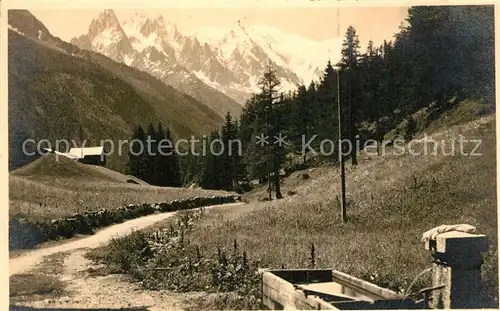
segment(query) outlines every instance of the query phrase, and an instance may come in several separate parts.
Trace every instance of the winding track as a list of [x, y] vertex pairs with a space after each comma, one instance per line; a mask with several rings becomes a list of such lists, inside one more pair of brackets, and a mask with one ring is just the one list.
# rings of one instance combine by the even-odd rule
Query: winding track
[[[56, 246], [34, 250], [15, 258], [9, 259], [9, 276], [22, 273], [28, 271], [41, 262], [44, 257], [54, 254], [86, 248], [96, 248], [105, 244], [115, 237], [125, 236], [129, 234], [134, 230], [138, 230], [143, 229], [163, 220], [173, 216], [178, 212], [165, 212], [167, 213], [156, 214], [145, 216], [127, 221], [122, 223], [110, 226], [97, 232], [93, 235], [85, 238], [69, 242]], [[245, 203], [230, 203], [232, 204], [216, 205], [205, 207], [208, 209], [220, 206], [228, 207], [232, 207], [244, 204]]]

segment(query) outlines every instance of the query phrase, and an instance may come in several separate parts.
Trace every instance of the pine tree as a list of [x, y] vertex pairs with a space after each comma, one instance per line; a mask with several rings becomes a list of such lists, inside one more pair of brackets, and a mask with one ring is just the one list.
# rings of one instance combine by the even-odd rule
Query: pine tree
[[337, 90], [337, 73], [329, 60], [327, 65], [317, 91], [317, 96], [320, 103], [320, 109], [322, 112], [320, 116], [320, 121], [315, 123], [320, 124], [320, 126], [317, 131], [322, 139], [336, 139], [338, 136], [338, 113]]
[[[280, 133], [276, 123], [270, 123], [277, 120], [277, 119], [273, 113], [273, 105], [275, 104], [276, 100], [280, 98], [279, 89], [281, 83], [276, 74], [276, 72], [273, 68], [271, 63], [269, 63], [266, 70], [263, 75], [258, 84], [259, 84], [261, 91], [262, 99], [265, 105], [267, 113], [267, 135], [269, 139], [273, 139]], [[270, 145], [273, 142], [269, 142], [268, 147], [271, 159], [270, 164], [270, 170], [272, 171], [274, 178], [273, 178], [276, 196], [277, 200], [283, 198], [280, 188], [280, 174], [281, 165], [283, 160], [280, 156], [280, 148], [275, 144]]]
[[156, 148], [157, 154], [154, 161], [156, 180], [156, 185], [161, 186], [168, 186], [168, 164], [166, 160], [168, 157], [167, 153], [173, 150], [164, 150], [163, 145], [167, 146], [166, 141], [165, 130], [164, 132], [163, 126], [161, 122], [158, 123], [158, 128], [156, 132], [156, 136], [154, 138], [156, 141]]
[[146, 134], [147, 143], [145, 144], [144, 159], [145, 167], [146, 165], [144, 180], [149, 183], [153, 185], [160, 185], [161, 183], [158, 178], [158, 168], [157, 170], [159, 154], [158, 156], [158, 150], [157, 146], [158, 142], [156, 139], [158, 135], [151, 122], [148, 126]]
[[[213, 144], [213, 148], [207, 147], [207, 153], [204, 157], [203, 166], [203, 171], [201, 180], [201, 184], [202, 188], [207, 189], [221, 189], [222, 183], [221, 185], [220, 176], [221, 166], [217, 155], [220, 151], [220, 144]], [[210, 135], [207, 141], [207, 146], [211, 145], [213, 141], [221, 139], [219, 133], [216, 129]]]
[[361, 120], [372, 122], [376, 121], [381, 114], [381, 109], [383, 109], [384, 102], [382, 100], [381, 86], [383, 66], [383, 60], [379, 49], [374, 47], [373, 43], [370, 39], [365, 53], [360, 57], [359, 68], [359, 76], [361, 80], [362, 97], [361, 104], [358, 108], [358, 115]]
[[[319, 98], [318, 87], [316, 83], [312, 81], [307, 89], [306, 97], [306, 101], [309, 107], [308, 122], [310, 125], [310, 129], [311, 133], [305, 138], [308, 139], [314, 134], [318, 134], [318, 124], [322, 121], [317, 119], [316, 114], [319, 105]], [[304, 159], [305, 157], [307, 155], [304, 155]]]
[[221, 161], [224, 164], [222, 181], [223, 189], [230, 190], [234, 190], [236, 187], [239, 171], [241, 170], [240, 165], [240, 159], [242, 148], [242, 142], [237, 138], [238, 132], [238, 125], [237, 121], [233, 121], [232, 117], [228, 111], [225, 118], [225, 123], [222, 128], [221, 133], [221, 137], [224, 147], [224, 152]]
[[[302, 151], [302, 135], [307, 141], [307, 139], [311, 133], [311, 125], [312, 117], [311, 115], [313, 112], [310, 106], [312, 102], [308, 101], [308, 96], [306, 87], [302, 85], [303, 86], [299, 86], [298, 91], [295, 97], [292, 105], [293, 109], [292, 116], [293, 121], [291, 132], [296, 135], [288, 135], [293, 137], [294, 148], [299, 151]], [[305, 152], [302, 156], [302, 161], [304, 165], [306, 162], [306, 155]]]
[[175, 142], [173, 138], [172, 133], [168, 127], [166, 131], [165, 139], [171, 142], [171, 146], [172, 146], [167, 154], [164, 158], [165, 164], [167, 168], [166, 171], [167, 176], [167, 180], [166, 185], [172, 187], [180, 187], [182, 184], [182, 178], [180, 174], [181, 170], [180, 169], [179, 158], [177, 153], [174, 147], [175, 146]]
[[242, 124], [237, 120], [235, 120], [234, 125], [235, 134], [235, 138], [238, 139], [241, 144], [241, 150], [233, 150], [234, 175], [233, 175], [235, 187], [235, 192], [241, 192], [242, 190], [239, 183], [243, 183], [247, 181], [246, 175], [245, 164], [243, 158], [244, 147], [244, 143], [239, 135], [241, 128], [240, 124]]
[[267, 179], [267, 166], [268, 162], [266, 150], [262, 145], [258, 144], [257, 137], [263, 134], [266, 134], [266, 126], [265, 105], [262, 94], [253, 94], [246, 104], [241, 115], [238, 136], [242, 141], [244, 153], [242, 161], [246, 170], [246, 174], [250, 180], [257, 179], [261, 182]]
[[131, 141], [131, 145], [129, 149], [129, 155], [128, 153], [129, 160], [127, 164], [127, 168], [128, 174], [135, 176], [140, 179], [144, 179], [146, 175], [146, 170], [147, 168], [145, 158], [145, 153], [144, 148], [146, 140], [146, 134], [143, 128], [140, 125], [135, 128]]
[[[352, 146], [355, 144], [355, 138], [357, 134], [356, 126], [357, 118], [357, 107], [360, 105], [359, 100], [360, 90], [358, 72], [358, 61], [360, 57], [360, 51], [359, 39], [353, 26], [349, 26], [346, 32], [345, 38], [342, 45], [342, 57], [339, 65], [343, 70], [347, 81], [344, 83], [346, 91], [348, 123], [348, 136]], [[351, 150], [351, 160], [353, 165], [357, 165], [357, 150], [353, 147]]]

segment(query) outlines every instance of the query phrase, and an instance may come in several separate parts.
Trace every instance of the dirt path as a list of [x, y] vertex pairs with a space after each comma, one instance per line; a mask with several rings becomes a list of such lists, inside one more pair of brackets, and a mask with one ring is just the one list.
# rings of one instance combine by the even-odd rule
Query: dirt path
[[[177, 212], [168, 212], [166, 213], [156, 214], [142, 217], [111, 226], [99, 231], [92, 236], [53, 247], [35, 250], [9, 260], [9, 276], [27, 271], [40, 262], [45, 257], [56, 253], [60, 253], [85, 248], [96, 248], [108, 242], [114, 237], [124, 236], [130, 234], [134, 230], [143, 229], [154, 224], [155, 223], [174, 216]], [[229, 207], [244, 204], [242, 203], [234, 203], [230, 204], [225, 204], [224, 207]], [[217, 206], [205, 207], [209, 209]]]
[[141, 288], [140, 284], [133, 282], [126, 276], [113, 274], [104, 276], [95, 275], [91, 272], [100, 268], [83, 256], [89, 249], [80, 249], [66, 255], [63, 266], [55, 270], [62, 270], [54, 275], [65, 284], [64, 291], [59, 297], [25, 302], [15, 305], [21, 305], [25, 308], [42, 309], [93, 309], [139, 310], [157, 311], [162, 310], [183, 310], [189, 300], [201, 295], [203, 293], [176, 293], [165, 291], [151, 291]]
[[[94, 309], [110, 308], [114, 309], [147, 310], [153, 311], [162, 310], [182, 310], [187, 301], [203, 293], [175, 293], [164, 291], [152, 291], [144, 290], [138, 283], [132, 282], [125, 275], [112, 275], [100, 276], [92, 272], [100, 269], [83, 256], [89, 250], [100, 246], [108, 242], [114, 237], [130, 234], [134, 230], [143, 229], [165, 219], [174, 216], [176, 212], [165, 213], [146, 216], [108, 227], [89, 237], [48, 248], [35, 250], [9, 260], [9, 276], [31, 273], [36, 270], [38, 275], [54, 277], [65, 283], [63, 296], [53, 299], [45, 299], [23, 302], [20, 310], [34, 310], [28, 308], [61, 308]], [[58, 266], [44, 267], [44, 259], [60, 255], [64, 257], [64, 263]], [[237, 206], [244, 203], [234, 203], [220, 206], [211, 206], [206, 209], [217, 207], [229, 208]]]

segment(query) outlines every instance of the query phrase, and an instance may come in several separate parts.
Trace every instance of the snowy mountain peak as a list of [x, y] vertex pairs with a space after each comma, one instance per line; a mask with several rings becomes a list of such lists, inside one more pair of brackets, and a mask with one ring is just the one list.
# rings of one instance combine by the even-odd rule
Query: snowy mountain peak
[[108, 29], [122, 30], [120, 24], [113, 10], [105, 10], [97, 16], [98, 17], [92, 20], [89, 29], [89, 33], [88, 33], [90, 37], [94, 37], [100, 33]]
[[316, 41], [266, 25], [245, 25], [237, 20], [229, 30], [210, 26], [200, 27], [194, 35], [186, 36], [179, 31], [176, 24], [164, 19], [162, 15], [150, 17], [138, 12], [120, 24], [112, 10], [105, 10], [92, 22], [87, 36], [75, 39], [75, 43], [83, 47], [90, 46], [93, 50], [104, 54], [114, 59], [147, 71], [163, 79], [172, 80], [177, 79], [176, 83], [202, 82], [242, 103], [248, 98], [250, 93], [258, 91], [257, 83], [269, 62], [274, 64], [278, 77], [282, 83], [282, 91], [294, 90], [298, 84], [309, 84], [311, 80], [318, 80], [329, 59], [334, 62], [339, 59], [340, 53], [341, 39], [337, 38], [321, 41]]
[[113, 10], [107, 9], [100, 13], [96, 18], [92, 20], [88, 31], [87, 36], [77, 38], [76, 40], [71, 40], [75, 44], [80, 44], [81, 47], [90, 48], [95, 51], [119, 61], [125, 62], [134, 52], [129, 39], [120, 24]]
[[110, 9], [105, 9], [101, 14], [100, 12], [98, 19], [100, 18], [107, 19], [113, 19], [117, 21], [117, 18], [114, 12], [114, 10]]
[[165, 20], [162, 15], [159, 15], [154, 19], [158, 26], [158, 27], [163, 29], [169, 33], [173, 32], [173, 33], [177, 32], [177, 25], [172, 23], [169, 21], [165, 21]]
[[206, 43], [210, 45], [213, 45], [220, 41], [224, 36], [227, 32], [225, 29], [217, 27], [209, 26], [204, 26], [199, 28], [195, 34], [196, 37], [202, 42]]
[[[252, 39], [248, 34], [245, 28], [242, 24], [238, 21], [237, 25], [228, 32], [217, 42], [213, 46], [218, 53], [220, 57], [224, 59], [228, 59], [232, 57], [232, 55], [237, 56], [252, 53], [253, 50], [260, 50], [260, 47], [255, 44]], [[257, 61], [259, 57], [254, 57]]]
[[159, 24], [157, 20], [147, 19], [146, 19], [144, 23], [140, 29], [141, 34], [145, 36], [149, 36], [154, 33], [159, 34], [160, 34], [166, 30], [163, 27], [164, 25]]
[[130, 30], [137, 31], [147, 37], [154, 33], [159, 35], [165, 33], [167, 29], [167, 25], [161, 14], [154, 18], [147, 17], [147, 16], [141, 13], [136, 13], [128, 19], [123, 22], [123, 27], [128, 34]]
[[[157, 19], [151, 19], [143, 14], [137, 13], [122, 23], [124, 32], [130, 40], [132, 48], [137, 52], [140, 53], [148, 47], [155, 47], [159, 51], [164, 51], [163, 44], [161, 37], [166, 33], [164, 24]], [[172, 56], [172, 53], [164, 53], [170, 56]]]
[[251, 37], [248, 34], [245, 28], [241, 23], [239, 20], [236, 25], [223, 37], [222, 41], [233, 40], [241, 40], [239, 41], [247, 40], [251, 41]]

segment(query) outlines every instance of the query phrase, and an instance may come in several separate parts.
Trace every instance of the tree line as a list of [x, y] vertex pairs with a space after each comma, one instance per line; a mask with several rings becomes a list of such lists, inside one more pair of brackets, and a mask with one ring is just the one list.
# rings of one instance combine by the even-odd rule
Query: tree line
[[[409, 8], [406, 23], [401, 26], [393, 41], [385, 41], [378, 47], [370, 41], [365, 50], [361, 51], [358, 35], [353, 26], [348, 27], [343, 41], [340, 61], [335, 64], [327, 62], [321, 78], [306, 85], [300, 85], [294, 92], [280, 92], [280, 84], [271, 62], [259, 82], [260, 92], [253, 94], [247, 102], [238, 120], [227, 114], [223, 127], [215, 130], [206, 138], [209, 142], [218, 139], [227, 142], [234, 139], [241, 141], [242, 153], [229, 154], [227, 149], [219, 156], [208, 154], [200, 157], [186, 156], [181, 161], [183, 183], [195, 181], [204, 188], [234, 190], [251, 180], [267, 181], [277, 197], [281, 197], [279, 180], [284, 168], [290, 170], [311, 160], [302, 151], [303, 142], [317, 135], [313, 145], [324, 139], [337, 139], [339, 128], [338, 120], [339, 102], [342, 113], [342, 138], [350, 141], [371, 139], [382, 140], [385, 134], [407, 119], [409, 133], [415, 130], [415, 121], [411, 117], [417, 111], [432, 104], [436, 116], [452, 107], [465, 98], [494, 100], [494, 19], [492, 6], [430, 6]], [[353, 165], [357, 165], [357, 154], [354, 148], [348, 156]], [[286, 143], [275, 143], [280, 134], [286, 137]], [[326, 160], [337, 161], [338, 149]], [[267, 137], [268, 143], [262, 145], [261, 137]]]
[[[140, 125], [136, 127], [133, 133], [128, 156], [129, 160], [127, 164], [127, 172], [132, 175], [147, 182], [152, 185], [178, 187], [182, 185], [181, 173], [178, 155], [174, 149], [175, 143], [169, 129], [164, 130], [160, 122], [156, 128], [150, 123], [146, 131]], [[159, 143], [163, 141], [171, 143], [159, 146]], [[158, 150], [160, 146], [163, 150]]]

